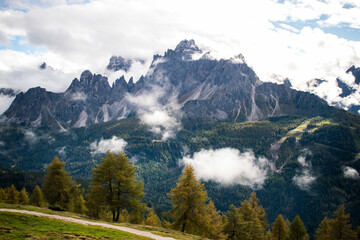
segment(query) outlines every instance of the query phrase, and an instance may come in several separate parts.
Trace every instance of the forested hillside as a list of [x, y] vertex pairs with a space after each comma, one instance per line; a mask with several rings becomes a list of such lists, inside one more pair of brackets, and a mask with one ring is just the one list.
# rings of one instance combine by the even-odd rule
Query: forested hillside
[[[299, 214], [310, 234], [314, 233], [315, 229], [325, 216], [329, 216], [341, 204], [345, 204], [351, 215], [351, 220], [354, 225], [359, 225], [360, 207], [359, 193], [360, 185], [359, 176], [351, 173], [351, 169], [359, 169], [358, 153], [360, 148], [359, 129], [359, 117], [344, 111], [338, 111], [334, 114], [310, 118], [300, 117], [285, 117], [270, 118], [262, 121], [244, 122], [236, 122], [222, 121], [210, 124], [202, 124], [183, 120], [181, 130], [177, 132], [175, 138], [162, 141], [157, 134], [150, 132], [148, 127], [135, 118], [112, 121], [82, 128], [71, 129], [65, 132], [52, 132], [45, 129], [26, 129], [3, 122], [1, 134], [2, 139], [7, 139], [6, 145], [2, 146], [0, 165], [6, 168], [43, 172], [55, 155], [66, 162], [66, 169], [87, 188], [92, 169], [98, 164], [105, 153], [97, 152], [89, 146], [95, 142], [99, 145], [101, 140], [121, 139], [126, 142], [125, 152], [137, 167], [137, 178], [144, 182], [145, 203], [159, 213], [170, 210], [170, 202], [166, 195], [175, 184], [183, 168], [182, 159], [186, 156], [190, 157], [203, 150], [231, 148], [238, 149], [242, 152], [252, 151], [256, 157], [265, 157], [270, 165], [263, 183], [257, 186], [245, 185], [241, 181], [230, 184], [222, 184], [211, 179], [204, 181], [206, 190], [217, 208], [224, 212], [228, 210], [230, 204], [237, 206], [248, 197], [252, 191], [256, 191], [267, 213], [269, 222], [273, 222], [279, 213], [290, 220]], [[14, 183], [24, 181], [15, 174]], [[277, 142], [275, 153], [270, 151]], [[302, 183], [296, 180], [306, 180]]]

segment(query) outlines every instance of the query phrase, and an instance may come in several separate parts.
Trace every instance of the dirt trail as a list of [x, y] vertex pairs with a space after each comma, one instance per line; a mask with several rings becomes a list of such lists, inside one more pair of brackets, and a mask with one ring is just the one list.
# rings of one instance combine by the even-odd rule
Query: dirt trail
[[131, 228], [119, 226], [103, 223], [95, 222], [67, 217], [62, 216], [58, 215], [47, 214], [36, 212], [24, 210], [8, 209], [0, 209], [0, 212], [8, 212], [25, 214], [32, 215], [40, 217], [44, 217], [68, 222], [80, 224], [85, 225], [97, 226], [119, 230], [125, 232], [131, 233], [137, 235], [146, 237], [157, 240], [176, 240], [173, 238], [169, 237], [165, 237], [154, 234], [150, 232], [144, 231], [139, 230]]

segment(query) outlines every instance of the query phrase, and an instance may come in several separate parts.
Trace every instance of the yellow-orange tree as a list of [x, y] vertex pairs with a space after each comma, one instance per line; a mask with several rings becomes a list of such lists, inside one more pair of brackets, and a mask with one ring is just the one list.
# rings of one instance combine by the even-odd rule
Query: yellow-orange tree
[[199, 180], [197, 180], [194, 168], [190, 165], [186, 165], [182, 175], [179, 179], [176, 187], [172, 189], [168, 196], [170, 197], [173, 207], [170, 213], [175, 219], [174, 228], [183, 232], [196, 234], [217, 239], [222, 239], [225, 237], [221, 232], [222, 227], [221, 218], [214, 205], [210, 200], [210, 202], [203, 184], [201, 184]]
[[109, 152], [102, 160], [101, 164], [96, 166], [98, 167], [93, 170], [93, 177], [91, 180], [90, 191], [88, 195], [88, 206], [90, 213], [93, 217], [98, 217], [100, 212], [105, 211], [111, 211], [113, 217], [113, 221], [119, 221], [120, 214], [122, 210], [126, 210], [133, 215], [138, 215], [143, 210], [144, 206], [141, 202], [141, 200], [144, 196], [142, 182], [137, 182], [135, 177], [136, 169], [123, 152], [116, 154]]

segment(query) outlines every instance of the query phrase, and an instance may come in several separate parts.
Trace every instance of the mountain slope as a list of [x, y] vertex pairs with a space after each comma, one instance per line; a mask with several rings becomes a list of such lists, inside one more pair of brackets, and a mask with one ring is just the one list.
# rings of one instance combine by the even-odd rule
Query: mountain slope
[[[252, 69], [248, 67], [241, 56], [226, 60], [215, 60], [198, 48], [193, 41], [183, 41], [173, 50], [168, 50], [163, 56], [155, 55], [151, 66], [146, 76], [140, 78], [136, 83], [120, 78], [110, 87], [105, 77], [85, 70], [79, 80], [75, 79], [64, 93], [52, 93], [40, 88], [34, 88], [25, 93], [20, 93], [0, 123], [0, 167], [44, 171], [56, 154], [66, 162], [66, 167], [74, 177], [88, 179], [92, 170], [99, 162], [106, 150], [119, 151], [123, 150], [137, 166], [138, 178], [144, 182], [145, 203], [161, 212], [169, 210], [170, 204], [166, 194], [175, 186], [186, 159], [194, 159], [201, 154], [208, 154], [205, 159], [216, 159], [215, 167], [209, 162], [203, 166], [216, 173], [224, 165], [228, 164], [232, 155], [215, 155], [219, 153], [238, 153], [224, 175], [234, 174], [238, 176], [230, 185], [220, 182], [221, 177], [201, 178], [206, 184], [206, 189], [218, 209], [226, 211], [231, 203], [237, 205], [249, 197], [250, 191], [256, 191], [268, 215], [269, 222], [273, 222], [279, 213], [292, 220], [298, 213], [312, 234], [323, 217], [330, 214], [343, 202], [351, 212], [354, 225], [360, 225], [360, 183], [358, 173], [360, 169], [360, 117], [340, 109], [328, 106], [326, 102], [313, 94], [294, 90], [284, 85], [261, 82]], [[167, 138], [159, 137], [159, 133], [173, 131]], [[235, 167], [250, 164], [254, 168], [246, 169]], [[252, 184], [252, 180], [259, 184]]]
[[291, 89], [284, 85], [279, 85], [261, 82], [252, 69], [247, 66], [241, 55], [228, 60], [217, 60], [211, 59], [209, 53], [203, 53], [195, 44], [193, 40], [184, 40], [173, 50], [168, 50], [163, 56], [155, 55], [147, 75], [141, 78], [134, 85], [133, 81], [126, 82], [124, 77], [118, 78], [110, 88], [106, 77], [86, 71], [81, 74], [80, 80], [75, 79], [64, 93], [53, 93], [41, 88], [34, 88], [25, 93], [18, 94], [14, 102], [4, 114], [9, 119], [27, 126], [44, 126], [56, 129], [87, 126], [95, 123], [124, 118], [146, 111], [155, 106], [144, 106], [143, 99], [151, 97], [158, 108], [167, 108], [167, 111], [180, 111], [183, 117], [193, 119], [199, 119], [204, 122], [214, 122], [220, 120], [249, 121], [260, 120], [270, 117], [299, 114], [311, 115], [315, 112], [319, 114], [333, 111], [324, 101], [310, 94]]

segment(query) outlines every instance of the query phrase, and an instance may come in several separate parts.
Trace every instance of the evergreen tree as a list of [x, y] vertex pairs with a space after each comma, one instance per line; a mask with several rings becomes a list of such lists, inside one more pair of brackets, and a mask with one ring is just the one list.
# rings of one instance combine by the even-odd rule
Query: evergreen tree
[[101, 184], [97, 184], [97, 185], [92, 184], [90, 188], [90, 192], [87, 195], [87, 199], [86, 206], [88, 210], [87, 215], [96, 219], [99, 219], [101, 214], [107, 207], [105, 199], [105, 196], [102, 195], [104, 192], [103, 186]]
[[0, 202], [5, 202], [7, 198], [7, 196], [5, 190], [2, 188], [0, 188]]
[[181, 232], [185, 232], [197, 234], [204, 234], [207, 227], [204, 223], [207, 213], [207, 208], [206, 203], [208, 199], [207, 193], [204, 187], [196, 177], [194, 168], [190, 165], [186, 165], [182, 175], [179, 179], [176, 187], [171, 189], [171, 192], [167, 195], [170, 197], [173, 207], [170, 213], [175, 219], [174, 228], [180, 230]]
[[73, 184], [70, 188], [69, 193], [69, 201], [67, 205], [67, 210], [73, 212], [77, 213], [84, 214], [86, 213], [87, 209], [85, 205], [85, 201], [83, 197], [84, 190], [79, 188], [82, 185], [77, 185]]
[[27, 205], [29, 202], [29, 197], [27, 192], [25, 188], [26, 187], [23, 187], [19, 194], [19, 203], [23, 205]]
[[75, 207], [74, 212], [76, 213], [85, 214], [87, 211], [86, 204], [85, 206], [85, 201], [82, 194], [77, 196], [76, 195], [75, 203]]
[[49, 204], [53, 206], [60, 207], [63, 209], [67, 209], [70, 198], [69, 193], [71, 185], [71, 179], [68, 174], [64, 169], [65, 163], [61, 161], [58, 157], [55, 157], [49, 166], [47, 170], [47, 175], [45, 176], [44, 187], [44, 194]]
[[46, 204], [43, 194], [42, 190], [41, 189], [37, 184], [33, 191], [30, 198], [30, 204], [34, 206], [40, 207], [44, 207]]
[[249, 199], [242, 202], [240, 207], [236, 208], [232, 205], [226, 215], [226, 219], [225, 223], [224, 232], [228, 235], [230, 239], [251, 239], [255, 240], [259, 239], [266, 239], [267, 234], [265, 230], [268, 226], [266, 219], [266, 215], [265, 211], [261, 205], [259, 205], [259, 199], [257, 198], [255, 193], [252, 193]]
[[255, 210], [257, 217], [260, 221], [264, 231], [269, 227], [268, 223], [267, 222], [266, 213], [263, 207], [260, 205], [259, 204], [260, 201], [259, 200], [257, 197], [255, 192], [252, 192], [250, 197], [249, 201], [251, 204], [253, 209]]
[[112, 220], [118, 222], [122, 210], [125, 209], [132, 213], [133, 221], [139, 222], [143, 216], [142, 212], [145, 205], [140, 202], [144, 195], [142, 182], [137, 183], [135, 178], [136, 168], [131, 163], [125, 155], [125, 153], [119, 153], [118, 155], [108, 152], [106, 156], [102, 160], [101, 164], [95, 169], [93, 169], [93, 177], [91, 180], [90, 191], [87, 196], [89, 200], [88, 208], [95, 207], [95, 209], [90, 210], [89, 214], [93, 216], [99, 216], [100, 212], [105, 211], [110, 211], [112, 214]]
[[306, 238], [306, 228], [304, 225], [304, 224], [298, 215], [294, 218], [294, 219], [292, 223], [290, 224], [289, 233], [290, 240], [305, 240]]
[[225, 219], [224, 232], [228, 235], [228, 239], [239, 239], [239, 235], [241, 231], [240, 229], [242, 228], [239, 210], [232, 204], [231, 204], [228, 211], [226, 212]]
[[12, 204], [17, 204], [19, 201], [19, 193], [16, 189], [13, 184], [12, 184], [10, 188], [7, 188], [7, 198], [6, 202]]
[[151, 209], [145, 221], [145, 224], [151, 226], [159, 226], [160, 224], [161, 223], [159, 218], [155, 213], [153, 209]]
[[208, 210], [207, 211], [207, 220], [210, 221], [206, 224], [209, 226], [206, 236], [212, 239], [216, 239], [220, 240], [221, 239], [226, 239], [226, 235], [222, 233], [223, 228], [223, 224], [221, 216], [219, 210], [218, 212], [212, 200], [210, 200], [207, 206]]
[[288, 231], [286, 223], [281, 214], [279, 214], [273, 225], [272, 230], [273, 239], [276, 240], [286, 240], [288, 237]]
[[316, 229], [315, 238], [317, 240], [327, 240], [331, 238], [331, 230], [330, 232], [331, 224], [331, 220], [326, 217], [325, 217], [320, 224], [317, 230]]
[[350, 214], [345, 214], [345, 207], [346, 206], [342, 205], [334, 212], [334, 217], [336, 218], [331, 221], [331, 226], [330, 231], [331, 239], [338, 240], [348, 240], [355, 239], [355, 232], [351, 229], [352, 227], [350, 223], [349, 222]]
[[250, 239], [257, 240], [264, 239], [265, 237], [265, 231], [262, 226], [260, 220], [257, 216], [257, 214], [253, 206], [249, 201], [246, 200], [241, 203], [241, 207], [239, 209], [240, 216], [240, 220], [244, 226], [242, 234], [239, 239]]

